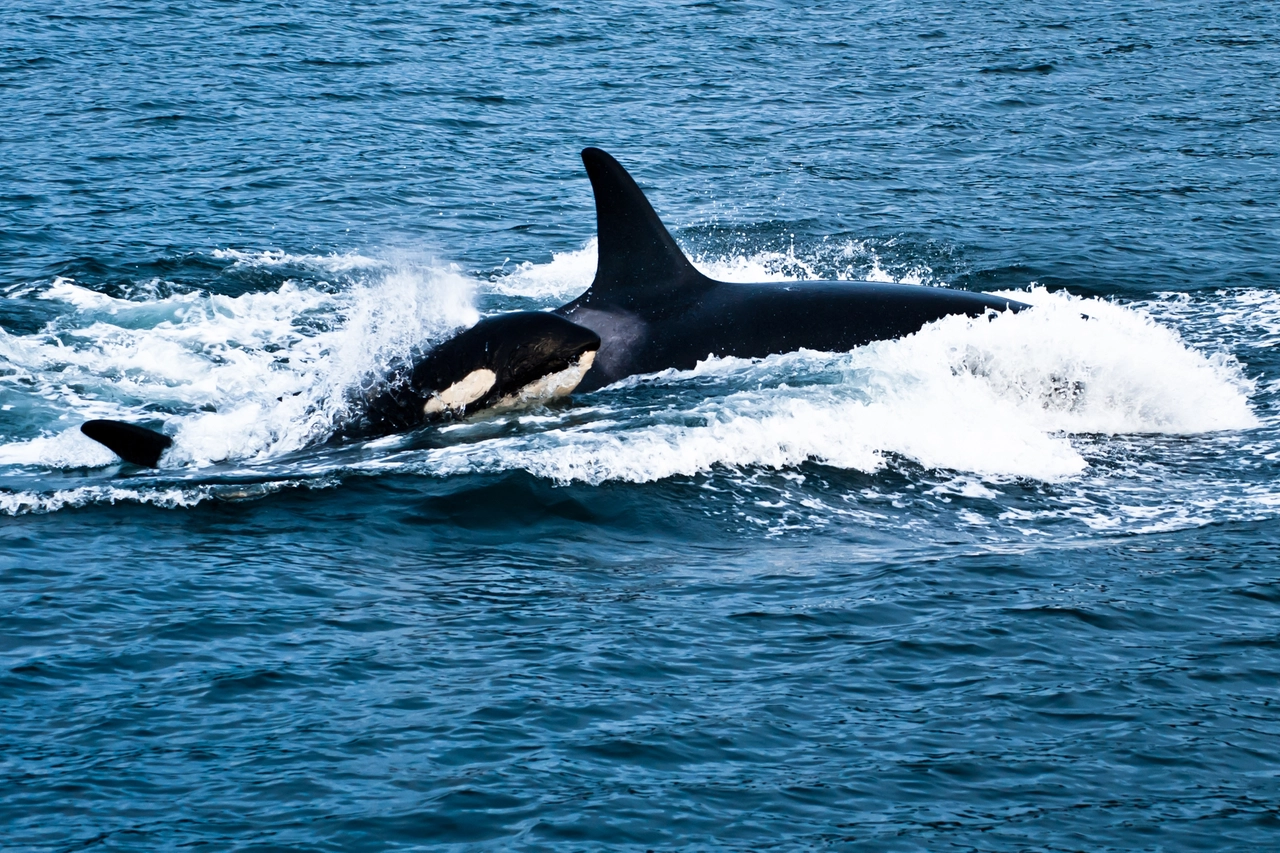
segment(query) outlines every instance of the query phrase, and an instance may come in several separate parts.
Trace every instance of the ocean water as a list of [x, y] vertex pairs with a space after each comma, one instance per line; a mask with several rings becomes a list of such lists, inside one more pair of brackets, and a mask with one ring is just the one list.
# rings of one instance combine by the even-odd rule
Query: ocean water
[[[1267, 2], [1084, 3], [1056, 11], [1024, 4], [689, 3], [13, 2], [0, 7], [0, 848], [18, 850], [993, 850], [1258, 850], [1275, 846], [1280, 824], [1280, 19]], [[568, 402], [360, 444], [326, 445], [359, 385], [396, 358], [498, 310], [556, 308], [589, 286], [596, 260], [593, 199], [577, 151], [600, 145], [626, 164], [699, 268], [726, 280], [866, 279], [1007, 293], [1035, 308], [991, 321], [947, 318], [909, 337], [841, 353], [798, 352], [637, 377]], [[176, 442], [158, 470], [128, 467], [77, 429], [102, 416], [161, 426]]]

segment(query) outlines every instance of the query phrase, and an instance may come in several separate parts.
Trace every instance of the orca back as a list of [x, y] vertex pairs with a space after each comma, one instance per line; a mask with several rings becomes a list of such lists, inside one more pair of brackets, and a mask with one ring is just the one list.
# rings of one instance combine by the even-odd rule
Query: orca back
[[603, 341], [594, 366], [577, 388], [589, 392], [631, 375], [671, 368], [688, 369], [709, 355], [752, 358], [804, 348], [825, 351], [846, 351], [869, 342], [911, 334], [928, 323], [952, 314], [977, 316], [990, 311], [1019, 310], [1023, 304], [1005, 298], [949, 289], [888, 283], [813, 281], [749, 284], [718, 282], [697, 271], [678, 246], [634, 180], [612, 156], [594, 147], [581, 152], [596, 200], [599, 256], [595, 279], [585, 294], [554, 312], [596, 332]]

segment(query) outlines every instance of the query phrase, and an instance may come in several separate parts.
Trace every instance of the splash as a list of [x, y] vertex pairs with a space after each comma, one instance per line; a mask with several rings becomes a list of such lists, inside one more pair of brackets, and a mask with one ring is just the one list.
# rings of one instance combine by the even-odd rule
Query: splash
[[337, 293], [284, 281], [276, 290], [233, 297], [192, 293], [142, 303], [112, 298], [64, 280], [55, 281], [41, 297], [61, 301], [74, 309], [53, 328], [35, 336], [17, 337], [0, 331], [0, 355], [11, 368], [8, 384], [26, 383], [71, 422], [58, 433], [10, 441], [0, 447], [0, 463], [66, 468], [99, 466], [111, 460], [76, 434], [79, 421], [99, 417], [133, 420], [163, 417], [176, 438], [168, 462], [206, 464], [228, 459], [269, 458], [322, 440], [346, 414], [348, 391], [407, 352], [424, 347], [478, 318], [472, 303], [474, 283], [449, 268], [390, 267]]
[[1036, 310], [987, 318], [947, 317], [904, 339], [878, 342], [846, 354], [795, 353], [758, 360], [711, 359], [690, 370], [629, 379], [620, 388], [659, 384], [678, 390], [683, 383], [710, 397], [654, 419], [618, 405], [603, 429], [592, 427], [437, 451], [423, 469], [440, 474], [520, 468], [562, 482], [651, 481], [726, 467], [788, 468], [809, 461], [868, 472], [880, 471], [895, 456], [927, 468], [969, 472], [984, 477], [1059, 481], [1082, 473], [1088, 464], [1069, 438], [1080, 434], [1182, 434], [1245, 429], [1258, 425], [1247, 401], [1253, 387], [1234, 360], [1221, 356], [1207, 357], [1185, 346], [1175, 333], [1135, 311], [1106, 303], [1039, 291], [1007, 295], [1031, 301]]
[[597, 240], [593, 237], [579, 250], [554, 254], [550, 263], [537, 264], [527, 261], [517, 264], [511, 271], [491, 276], [489, 282], [490, 291], [503, 296], [533, 299], [557, 306], [571, 300], [586, 290], [594, 277], [598, 254]]
[[[701, 273], [718, 280], [732, 282], [759, 282], [809, 280], [829, 277], [833, 280], [862, 280], [911, 284], [935, 284], [931, 271], [917, 264], [888, 269], [875, 248], [866, 241], [849, 241], [818, 246], [819, 258], [805, 258], [797, 254], [793, 244], [785, 250], [768, 250], [745, 254], [724, 254], [688, 253], [691, 262]], [[489, 277], [489, 290], [499, 295], [537, 300], [555, 307], [576, 298], [589, 287], [594, 277], [598, 255], [598, 241], [594, 236], [581, 249], [554, 254], [550, 262], [541, 265], [526, 261]]]
[[[67, 306], [60, 319], [36, 335], [0, 334], [0, 404], [20, 412], [0, 446], [0, 464], [23, 470], [96, 468], [116, 464], [112, 454], [79, 434], [78, 423], [94, 417], [163, 422], [176, 441], [164, 463], [181, 478], [217, 462], [267, 471], [280, 483], [351, 472], [415, 472], [437, 476], [522, 470], [562, 483], [648, 482], [728, 471], [791, 471], [809, 462], [851, 471], [938, 471], [965, 486], [947, 491], [974, 499], [1007, 482], [1082, 483], [1097, 475], [1096, 465], [1132, 465], [1114, 454], [1140, 436], [1187, 436], [1257, 427], [1250, 400], [1258, 391], [1226, 346], [1205, 354], [1150, 314], [1182, 310], [1177, 326], [1195, 328], [1203, 313], [1176, 301], [1129, 307], [1040, 290], [1007, 294], [1034, 305], [1030, 311], [987, 318], [947, 317], [904, 339], [878, 342], [847, 353], [796, 352], [759, 359], [711, 359], [692, 369], [629, 378], [566, 409], [518, 411], [451, 427], [429, 449], [371, 443], [359, 458], [279, 460], [324, 440], [345, 417], [352, 392], [406, 353], [423, 349], [477, 318], [476, 297], [534, 299], [558, 306], [591, 284], [595, 242], [539, 265], [526, 263], [490, 280], [465, 275], [454, 266], [360, 256], [223, 252], [238, 265], [295, 266], [338, 276], [339, 285], [310, 286], [286, 277], [275, 289], [232, 297], [158, 286], [151, 298], [116, 299], [61, 278], [29, 295]], [[793, 281], [846, 255], [852, 272], [899, 280], [930, 281], [928, 269], [885, 271], [871, 248], [851, 243], [824, 249], [822, 258], [797, 258], [793, 250], [696, 259], [704, 273], [725, 280]], [[7, 492], [2, 510], [18, 512], [125, 499], [112, 486]], [[216, 496], [216, 490], [178, 483], [134, 487], [138, 500], [176, 506]], [[1246, 300], [1238, 311], [1214, 309], [1225, 317], [1272, 316]]]
[[358, 271], [381, 270], [394, 267], [394, 263], [382, 258], [368, 256], [355, 252], [323, 254], [296, 254], [278, 250], [246, 251], [228, 248], [214, 250], [211, 254], [214, 258], [233, 261], [233, 265], [249, 267], [294, 267], [311, 269], [340, 274]]

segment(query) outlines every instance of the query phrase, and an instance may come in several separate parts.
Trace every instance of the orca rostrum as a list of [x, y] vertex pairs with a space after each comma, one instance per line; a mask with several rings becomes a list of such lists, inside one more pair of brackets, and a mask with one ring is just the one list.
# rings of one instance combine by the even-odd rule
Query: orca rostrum
[[632, 177], [612, 156], [595, 147], [581, 151], [596, 202], [599, 258], [594, 282], [584, 294], [555, 312], [599, 334], [602, 342], [593, 366], [577, 389], [588, 392], [629, 376], [671, 368], [690, 369], [707, 356], [753, 358], [803, 349], [843, 352], [874, 341], [902, 337], [948, 315], [980, 316], [992, 311], [1016, 311], [1028, 306], [1006, 298], [939, 287], [858, 281], [800, 281], [751, 284], [720, 282], [698, 272], [682, 252]]

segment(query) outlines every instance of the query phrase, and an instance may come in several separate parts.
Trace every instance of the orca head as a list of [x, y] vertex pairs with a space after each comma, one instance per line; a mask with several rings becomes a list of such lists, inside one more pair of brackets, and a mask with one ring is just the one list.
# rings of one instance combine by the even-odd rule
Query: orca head
[[548, 312], [516, 312], [489, 317], [435, 348], [414, 366], [410, 382], [411, 391], [422, 401], [422, 418], [428, 421], [461, 416], [496, 405], [506, 408], [570, 394], [590, 367], [601, 341], [597, 333]]

